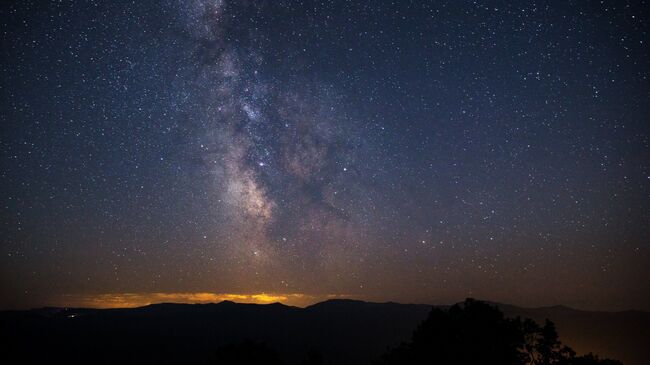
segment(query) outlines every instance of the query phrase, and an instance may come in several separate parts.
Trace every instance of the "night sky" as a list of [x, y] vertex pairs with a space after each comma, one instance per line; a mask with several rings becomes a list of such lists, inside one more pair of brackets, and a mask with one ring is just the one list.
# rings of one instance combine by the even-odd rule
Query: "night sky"
[[61, 1], [3, 2], [1, 13], [0, 122], [0, 308], [25, 308], [49, 305], [136, 305], [156, 301], [213, 301], [223, 299], [303, 305], [329, 298], [346, 297], [368, 300], [447, 304], [470, 297], [527, 306], [562, 304], [584, 309], [650, 309], [650, 98], [649, 5], [644, 1], [206, 1]]

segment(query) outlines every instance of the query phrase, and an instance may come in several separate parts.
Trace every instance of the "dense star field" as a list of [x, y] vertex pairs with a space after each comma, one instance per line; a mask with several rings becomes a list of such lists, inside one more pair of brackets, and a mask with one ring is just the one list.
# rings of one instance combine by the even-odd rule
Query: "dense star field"
[[3, 3], [1, 13], [1, 178], [0, 306], [4, 309], [56, 305], [122, 306], [159, 301], [201, 302], [224, 299], [304, 305], [327, 298], [348, 297], [378, 301], [450, 303], [470, 297], [530, 306], [562, 304], [591, 310], [650, 309], [650, 98], [649, 5], [644, 1], [301, 1], [22, 1]]

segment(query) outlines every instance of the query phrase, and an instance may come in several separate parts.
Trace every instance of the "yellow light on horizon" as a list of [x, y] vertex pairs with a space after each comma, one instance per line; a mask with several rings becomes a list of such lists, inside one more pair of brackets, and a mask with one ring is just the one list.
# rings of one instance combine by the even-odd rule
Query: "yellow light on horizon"
[[342, 295], [331, 294], [325, 295], [311, 295], [296, 293], [255, 293], [249, 294], [229, 293], [192, 292], [164, 293], [113, 293], [91, 294], [73, 294], [65, 295], [50, 301], [49, 305], [60, 307], [114, 308], [129, 308], [145, 306], [150, 304], [165, 303], [203, 304], [230, 301], [242, 303], [267, 304], [278, 302], [292, 306], [305, 307], [327, 299], [349, 297]]

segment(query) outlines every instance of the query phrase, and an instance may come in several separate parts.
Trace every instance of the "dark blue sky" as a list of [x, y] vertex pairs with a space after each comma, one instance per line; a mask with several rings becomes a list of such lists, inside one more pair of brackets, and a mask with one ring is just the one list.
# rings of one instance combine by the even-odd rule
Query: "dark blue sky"
[[650, 197], [648, 4], [644, 1], [481, 2], [449, 1], [169, 1], [146, 2], [24, 1], [2, 5], [1, 140], [2, 244], [0, 248], [0, 290], [3, 307], [26, 307], [60, 303], [64, 297], [127, 293], [261, 293], [300, 294], [321, 298], [331, 295], [408, 302], [450, 303], [468, 296], [525, 305], [563, 304], [590, 309], [649, 308], [650, 252]]

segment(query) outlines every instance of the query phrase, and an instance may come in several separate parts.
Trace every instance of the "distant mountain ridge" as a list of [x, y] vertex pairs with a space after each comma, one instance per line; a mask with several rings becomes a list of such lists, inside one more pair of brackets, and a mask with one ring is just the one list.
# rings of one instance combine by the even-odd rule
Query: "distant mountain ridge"
[[[220, 345], [248, 339], [265, 343], [277, 350], [286, 364], [298, 364], [309, 351], [316, 351], [323, 355], [326, 364], [367, 364], [381, 355], [386, 349], [408, 339], [418, 324], [426, 318], [432, 306], [420, 304], [376, 303], [345, 299], [333, 299], [302, 308], [276, 303], [264, 305], [235, 303], [229, 301], [207, 304], [186, 304], [164, 303], [135, 308], [114, 309], [46, 308], [24, 311], [0, 311], [0, 340], [6, 348], [2, 353], [22, 356], [25, 364], [49, 360], [58, 355], [69, 363], [87, 363], [90, 358], [99, 363], [174, 363], [178, 362], [209, 363], [210, 353]], [[532, 318], [541, 324], [547, 317], [555, 322], [562, 341], [580, 353], [593, 352], [606, 357], [616, 358], [628, 365], [642, 365], [650, 356], [650, 313], [641, 311], [607, 312], [589, 312], [558, 306], [538, 308], [523, 308], [504, 304], [490, 303], [499, 307], [506, 315]], [[48, 355], [41, 358], [40, 352]]]

